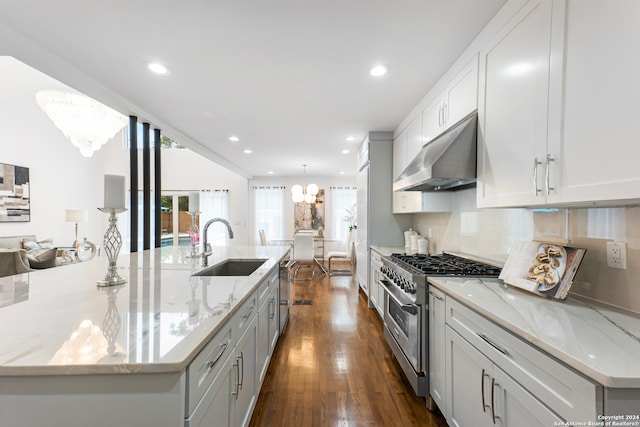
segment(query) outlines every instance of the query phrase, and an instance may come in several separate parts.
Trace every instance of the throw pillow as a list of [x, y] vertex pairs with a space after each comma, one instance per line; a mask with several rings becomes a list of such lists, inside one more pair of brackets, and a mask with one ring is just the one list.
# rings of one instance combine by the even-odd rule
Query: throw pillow
[[23, 248], [27, 250], [27, 251], [30, 250], [44, 248], [49, 249], [53, 248], [53, 240], [54, 239], [50, 238], [38, 242], [30, 240], [23, 240]]
[[36, 269], [41, 269], [55, 267], [56, 265], [57, 248], [45, 249], [47, 248], [40, 248], [38, 249], [32, 249], [27, 251], [27, 258], [28, 258], [30, 267]]

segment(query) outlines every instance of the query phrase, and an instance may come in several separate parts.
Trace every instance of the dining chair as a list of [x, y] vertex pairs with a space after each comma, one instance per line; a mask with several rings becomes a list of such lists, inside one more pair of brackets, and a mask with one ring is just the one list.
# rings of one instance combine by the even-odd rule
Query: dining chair
[[[308, 233], [294, 233], [292, 262], [293, 263], [292, 267], [297, 264], [293, 277], [293, 281], [313, 280], [315, 273], [315, 264], [313, 235]], [[311, 268], [311, 274], [310, 278], [304, 279], [298, 279], [299, 270], [304, 267]]]
[[[328, 262], [328, 269], [329, 275], [352, 275], [353, 273], [352, 263], [353, 255], [353, 246], [352, 232], [348, 232], [346, 239], [346, 246], [345, 251], [331, 251], [327, 254]], [[331, 264], [332, 260], [336, 259], [349, 261], [349, 269], [332, 269]]]

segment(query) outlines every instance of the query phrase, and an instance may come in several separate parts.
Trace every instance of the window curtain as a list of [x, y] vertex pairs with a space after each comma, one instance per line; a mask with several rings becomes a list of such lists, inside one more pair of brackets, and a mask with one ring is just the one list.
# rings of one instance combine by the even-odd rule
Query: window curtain
[[254, 197], [254, 225], [255, 223], [254, 238], [257, 245], [260, 241], [259, 236], [259, 230], [264, 229], [267, 241], [272, 240], [282, 240], [288, 238], [285, 235], [285, 186], [277, 186], [275, 187], [253, 187]]
[[331, 210], [330, 214], [331, 222], [331, 238], [339, 241], [346, 242], [347, 236], [349, 232], [349, 227], [357, 225], [356, 220], [357, 187], [330, 187], [331, 201]]
[[[204, 226], [209, 219], [218, 218], [229, 220], [229, 194], [228, 190], [200, 190], [200, 225], [201, 243], [203, 239]], [[221, 223], [213, 223], [208, 230], [208, 242], [213, 246], [227, 246], [229, 238], [227, 229], [225, 225]]]

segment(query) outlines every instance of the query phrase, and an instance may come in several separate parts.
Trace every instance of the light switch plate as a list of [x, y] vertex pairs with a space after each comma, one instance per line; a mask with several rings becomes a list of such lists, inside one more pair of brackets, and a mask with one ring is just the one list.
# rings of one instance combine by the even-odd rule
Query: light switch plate
[[607, 242], [607, 266], [611, 268], [627, 270], [626, 247], [626, 243], [614, 242]]

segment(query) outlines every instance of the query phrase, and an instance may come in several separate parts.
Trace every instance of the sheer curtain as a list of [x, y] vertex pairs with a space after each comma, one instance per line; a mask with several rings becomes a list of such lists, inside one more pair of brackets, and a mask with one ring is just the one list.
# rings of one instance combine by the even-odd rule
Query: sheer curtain
[[[200, 190], [200, 225], [201, 243], [203, 238], [202, 234], [204, 230], [204, 226], [208, 220], [215, 218], [221, 218], [229, 220], [229, 195], [228, 190]], [[229, 238], [227, 229], [225, 225], [221, 223], [215, 223], [210, 226], [208, 233], [208, 242], [213, 246], [227, 246]]]
[[330, 214], [331, 220], [331, 238], [345, 242], [351, 225], [356, 225], [356, 214], [357, 192], [357, 187], [330, 187], [331, 195], [331, 210]]
[[254, 197], [254, 225], [255, 223], [254, 238], [257, 245], [259, 242], [259, 230], [264, 229], [267, 240], [277, 239], [285, 239], [285, 217], [284, 213], [285, 197], [285, 186], [280, 186], [270, 187], [253, 187]]

